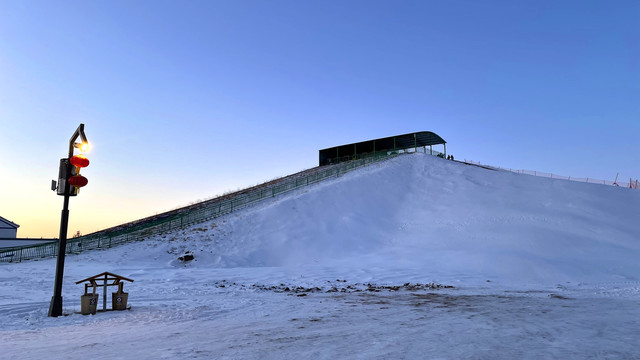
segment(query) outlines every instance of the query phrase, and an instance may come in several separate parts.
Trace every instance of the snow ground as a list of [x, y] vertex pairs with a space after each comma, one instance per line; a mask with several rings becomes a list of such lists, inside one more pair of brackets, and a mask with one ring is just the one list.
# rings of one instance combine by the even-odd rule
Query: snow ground
[[[392, 359], [575, 358], [640, 359], [640, 224], [637, 220], [640, 191], [492, 171], [415, 153], [393, 159], [205, 223], [108, 250], [67, 256], [63, 292], [65, 317], [47, 318], [56, 259], [0, 265], [0, 359], [48, 359], [117, 358], [166, 359], [179, 357], [209, 359]], [[79, 316], [81, 287], [74, 282], [106, 270], [136, 280], [125, 285], [132, 310]], [[185, 264], [176, 259], [189, 250], [196, 259]]]

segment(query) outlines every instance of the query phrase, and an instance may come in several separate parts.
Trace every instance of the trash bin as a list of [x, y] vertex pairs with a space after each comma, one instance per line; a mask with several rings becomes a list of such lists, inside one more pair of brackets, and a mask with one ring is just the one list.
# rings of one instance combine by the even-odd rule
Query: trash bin
[[84, 315], [92, 314], [96, 314], [97, 309], [98, 297], [99, 295], [95, 293], [91, 294], [86, 294], [81, 296], [81, 314]]
[[128, 293], [120, 292], [116, 292], [112, 293], [112, 309], [115, 310], [126, 310], [127, 307]]

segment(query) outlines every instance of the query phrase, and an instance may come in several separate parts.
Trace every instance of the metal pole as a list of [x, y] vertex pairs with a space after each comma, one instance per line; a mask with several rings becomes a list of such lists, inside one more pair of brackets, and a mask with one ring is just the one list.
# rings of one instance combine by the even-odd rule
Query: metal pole
[[64, 197], [63, 209], [61, 215], [61, 219], [57, 257], [54, 293], [50, 303], [50, 307], [48, 316], [55, 317], [62, 315], [62, 287], [64, 267], [67, 235], [69, 211], [68, 209], [69, 201], [69, 196], [67, 191]]
[[[54, 294], [51, 300], [48, 316], [55, 317], [62, 315], [62, 288], [66, 247], [69, 212], [68, 208], [69, 204], [69, 198], [71, 187], [68, 183], [64, 185], [65, 187], [63, 209], [61, 215], [61, 219], [56, 267], [56, 272], [54, 288]], [[80, 124], [70, 139], [69, 146], [68, 159], [71, 159], [73, 156], [75, 141], [80, 136], [83, 142], [88, 142], [84, 133], [84, 124]], [[64, 180], [65, 182], [71, 171], [71, 164], [67, 162], [66, 176]]]

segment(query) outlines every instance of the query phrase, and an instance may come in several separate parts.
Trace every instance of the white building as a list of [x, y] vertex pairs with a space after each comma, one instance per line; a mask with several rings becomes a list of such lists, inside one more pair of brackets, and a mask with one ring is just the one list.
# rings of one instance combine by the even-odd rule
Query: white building
[[0, 239], [9, 239], [13, 238], [14, 240], [17, 236], [17, 230], [20, 226], [0, 216]]

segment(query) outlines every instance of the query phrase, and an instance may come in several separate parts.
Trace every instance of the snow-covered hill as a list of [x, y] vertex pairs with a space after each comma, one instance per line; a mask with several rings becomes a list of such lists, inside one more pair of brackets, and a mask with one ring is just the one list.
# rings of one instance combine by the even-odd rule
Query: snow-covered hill
[[[130, 294], [131, 311], [47, 318], [48, 302], [52, 293], [55, 260], [0, 265], [1, 354], [13, 358], [80, 358], [88, 355], [111, 359], [119, 354], [148, 359], [184, 357], [207, 358], [381, 358], [640, 358], [639, 334], [640, 266], [640, 191], [493, 171], [421, 154], [402, 156], [196, 226], [104, 251], [89, 252], [67, 257], [63, 294], [66, 313], [78, 312], [81, 287], [73, 282], [107, 270], [136, 280], [125, 288]], [[195, 259], [186, 263], [177, 259], [189, 251]]]

